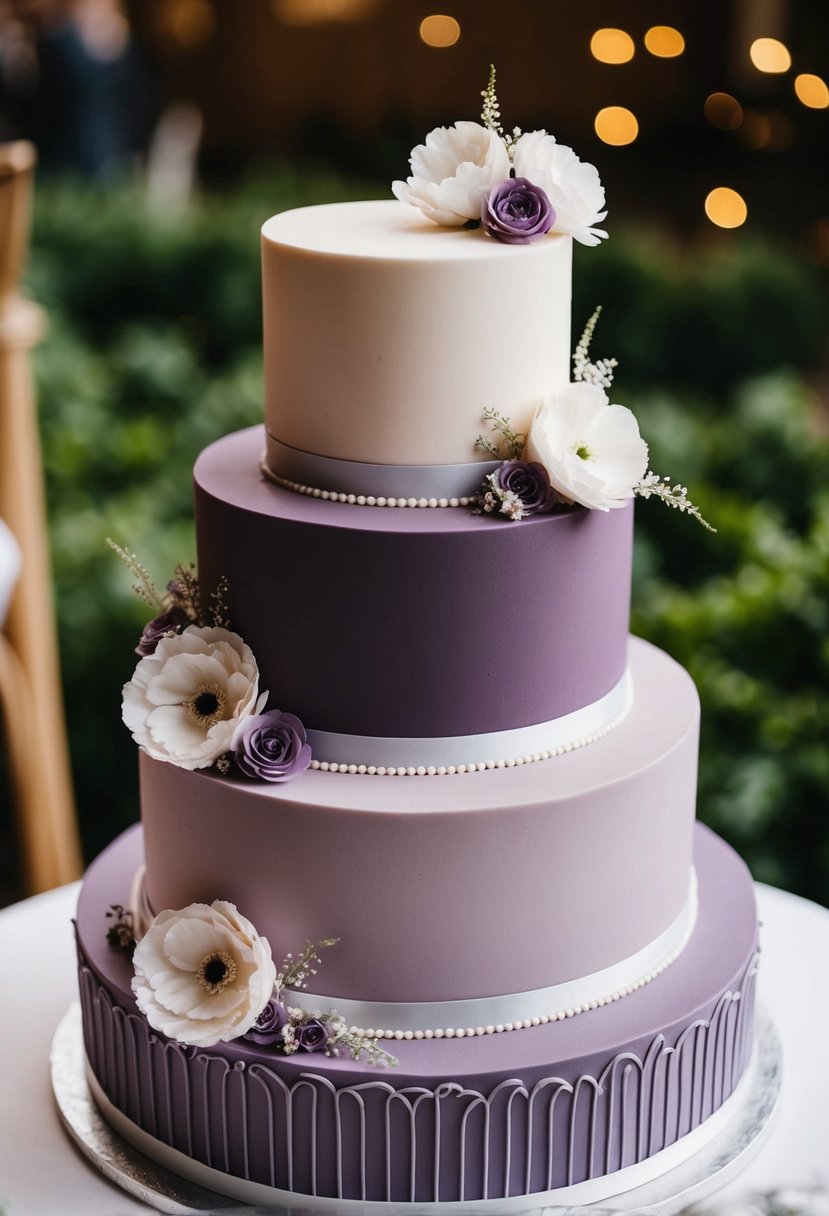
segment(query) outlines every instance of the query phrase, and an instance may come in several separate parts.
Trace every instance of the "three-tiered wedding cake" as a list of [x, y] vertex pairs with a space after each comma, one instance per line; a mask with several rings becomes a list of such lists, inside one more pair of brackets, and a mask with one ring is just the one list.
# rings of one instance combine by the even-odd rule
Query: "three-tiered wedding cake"
[[[115, 842], [90, 869], [79, 900], [78, 933], [85, 1042], [92, 1090], [113, 1125], [152, 1157], [218, 1191], [299, 1211], [404, 1211], [406, 1203], [525, 1209], [533, 1202], [591, 1202], [639, 1184], [696, 1151], [726, 1119], [751, 1054], [757, 917], [746, 867], [717, 837], [694, 823], [699, 702], [688, 674], [661, 651], [628, 635], [634, 487], [615, 492], [633, 440], [610, 452], [600, 383], [569, 386], [571, 235], [556, 224], [512, 241], [538, 224], [533, 200], [511, 198], [476, 230], [438, 226], [402, 201], [313, 207], [277, 215], [263, 226], [266, 426], [227, 436], [201, 454], [194, 469], [200, 598], [221, 605], [210, 627], [170, 607], [125, 693], [125, 717], [140, 743], [142, 825]], [[546, 451], [533, 411], [550, 397], [582, 432], [561, 457], [600, 467], [612, 509], [592, 509]], [[104, 912], [115, 903], [131, 910], [139, 942], [134, 959], [106, 942]], [[510, 443], [507, 460], [474, 446], [487, 406]], [[336, 937], [317, 970], [311, 955], [276, 972], [269, 955]]]

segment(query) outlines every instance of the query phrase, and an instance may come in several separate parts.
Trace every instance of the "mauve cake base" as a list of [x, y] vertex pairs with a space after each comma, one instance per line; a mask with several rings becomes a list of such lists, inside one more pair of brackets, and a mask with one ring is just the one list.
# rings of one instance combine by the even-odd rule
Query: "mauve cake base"
[[[268, 783], [180, 768], [139, 753], [148, 904], [152, 913], [221, 897], [235, 903], [280, 956], [307, 941], [339, 937], [308, 989], [341, 1000], [388, 1002], [452, 1001], [536, 990], [599, 972], [647, 948], [675, 922], [688, 898], [695, 808], [699, 714], [698, 694], [688, 673], [665, 653], [634, 637], [629, 650], [634, 699], [628, 718], [601, 740], [556, 758], [506, 769], [430, 778], [386, 777], [308, 771], [292, 782]], [[507, 1009], [487, 1022], [513, 1020], [519, 1012]], [[638, 979], [655, 965], [653, 961], [627, 978]], [[430, 1023], [431, 1027], [461, 1024], [452, 1020]], [[377, 1028], [371, 1019], [356, 1024]]]
[[120, 837], [90, 868], [81, 893], [77, 923], [85, 1046], [92, 1075], [106, 1100], [149, 1136], [226, 1175], [305, 1195], [400, 1204], [469, 1201], [538, 1194], [610, 1175], [672, 1146], [721, 1108], [742, 1077], [751, 1054], [756, 960], [756, 916], [751, 876], [732, 850], [706, 829], [697, 826], [695, 856], [701, 908], [693, 935], [679, 958], [651, 983], [607, 1006], [537, 1028], [486, 1036], [391, 1044], [400, 1064], [391, 1070], [319, 1054], [285, 1057], [241, 1040], [204, 1050], [182, 1047], [151, 1031], [133, 1003], [130, 959], [106, 944], [106, 910], [112, 903], [126, 903], [143, 851], [138, 827]]

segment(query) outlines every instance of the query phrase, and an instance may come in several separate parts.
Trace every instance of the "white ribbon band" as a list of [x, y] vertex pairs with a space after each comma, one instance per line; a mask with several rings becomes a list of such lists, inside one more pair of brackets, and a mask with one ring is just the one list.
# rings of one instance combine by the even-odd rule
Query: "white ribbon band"
[[623, 720], [632, 704], [632, 683], [630, 672], [626, 670], [620, 681], [602, 698], [580, 709], [547, 722], [509, 730], [463, 736], [411, 738], [360, 736], [309, 729], [307, 735], [314, 757], [314, 766], [350, 770], [384, 769], [388, 772], [405, 772], [418, 769], [465, 771], [545, 759], [593, 742]]
[[329, 492], [399, 500], [458, 499], [476, 494], [486, 475], [498, 467], [501, 462], [494, 460], [445, 465], [385, 465], [352, 461], [317, 455], [287, 445], [266, 431], [266, 466], [277, 478], [299, 485]]
[[675, 921], [651, 943], [617, 964], [574, 980], [527, 992], [464, 1000], [429, 1002], [376, 1002], [352, 1000], [298, 990], [285, 991], [284, 998], [287, 1004], [307, 1010], [334, 1008], [349, 1026], [361, 1030], [369, 1028], [375, 1036], [392, 1037], [392, 1032], [428, 1032], [427, 1037], [445, 1037], [447, 1027], [452, 1038], [460, 1027], [464, 1033], [491, 1033], [495, 1030], [515, 1029], [570, 1016], [618, 999], [653, 979], [675, 960], [689, 940], [697, 919], [697, 887], [695, 871], [691, 868], [687, 899]]

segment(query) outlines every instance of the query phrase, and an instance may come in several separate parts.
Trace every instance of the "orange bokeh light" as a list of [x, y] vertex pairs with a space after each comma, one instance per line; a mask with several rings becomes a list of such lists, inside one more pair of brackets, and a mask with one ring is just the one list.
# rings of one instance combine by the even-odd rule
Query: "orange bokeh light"
[[721, 92], [716, 92], [709, 95], [704, 104], [704, 112], [707, 119], [712, 126], [722, 130], [735, 130], [740, 127], [743, 120], [743, 109], [739, 102], [732, 95]]
[[736, 191], [727, 187], [717, 187], [707, 195], [704, 206], [707, 217], [716, 226], [729, 229], [741, 226], [747, 218], [747, 206], [741, 195]]
[[638, 122], [634, 114], [623, 106], [610, 106], [604, 108], [597, 113], [594, 122], [594, 127], [597, 135], [605, 143], [615, 146], [622, 146], [630, 144], [637, 138], [639, 130]]
[[763, 37], [753, 41], [749, 51], [751, 61], [758, 70], [765, 73], [779, 74], [788, 71], [791, 66], [791, 55], [785, 44], [775, 38]]
[[685, 41], [683, 36], [675, 27], [665, 26], [652, 26], [646, 33], [644, 39], [646, 49], [654, 56], [664, 58], [674, 58], [681, 55], [685, 49]]
[[444, 48], [454, 45], [459, 40], [461, 32], [460, 24], [454, 17], [443, 14], [434, 14], [424, 18], [420, 23], [419, 32], [420, 38], [426, 45], [437, 48]]
[[603, 63], [610, 64], [621, 64], [629, 62], [633, 58], [635, 51], [635, 46], [632, 38], [626, 31], [614, 28], [602, 28], [593, 33], [590, 44], [590, 51], [594, 58]]
[[822, 78], [813, 74], [805, 73], [797, 76], [794, 81], [794, 90], [799, 101], [808, 108], [823, 109], [829, 107], [829, 88]]

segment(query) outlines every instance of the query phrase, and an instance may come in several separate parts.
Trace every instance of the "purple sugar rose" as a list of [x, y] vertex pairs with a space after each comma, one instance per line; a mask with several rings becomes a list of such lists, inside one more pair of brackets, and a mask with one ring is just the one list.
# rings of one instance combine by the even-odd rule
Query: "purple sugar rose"
[[524, 514], [545, 513], [553, 509], [557, 501], [546, 470], [539, 462], [506, 461], [496, 470], [497, 484], [502, 491], [514, 493], [521, 502]]
[[519, 244], [532, 242], [547, 233], [555, 222], [555, 212], [545, 191], [525, 178], [515, 177], [493, 187], [487, 197], [483, 200], [481, 220], [484, 230], [496, 239], [506, 243]]
[[192, 623], [184, 609], [177, 605], [173, 605], [145, 625], [134, 653], [144, 657], [153, 654], [162, 638], [172, 633], [179, 633], [188, 625]]
[[272, 998], [267, 1003], [251, 1029], [243, 1035], [244, 1039], [263, 1046], [269, 1046], [281, 1038], [281, 1032], [287, 1020], [287, 1016], [284, 1004], [279, 1000]]
[[306, 732], [300, 720], [294, 715], [277, 710], [272, 710], [263, 714], [251, 716], [244, 720], [235, 736], [234, 745], [236, 763], [241, 772], [252, 778], [273, 782], [280, 782], [292, 779], [309, 767], [311, 760], [311, 749], [306, 740]]
[[309, 1019], [300, 1025], [296, 1032], [296, 1040], [301, 1050], [309, 1052], [317, 1052], [324, 1050], [329, 1038], [329, 1032], [327, 1026], [317, 1019]]

